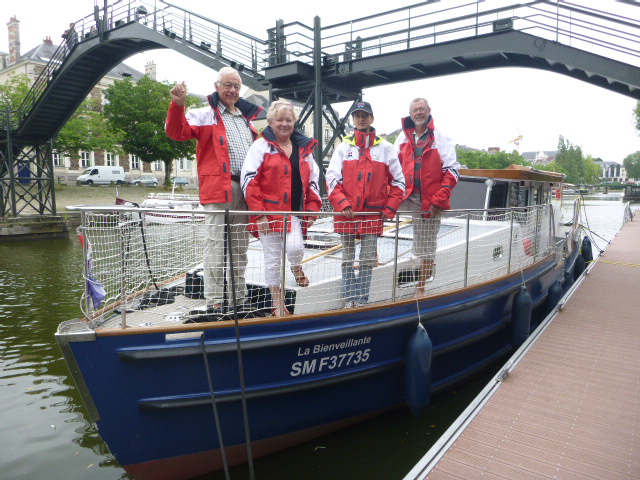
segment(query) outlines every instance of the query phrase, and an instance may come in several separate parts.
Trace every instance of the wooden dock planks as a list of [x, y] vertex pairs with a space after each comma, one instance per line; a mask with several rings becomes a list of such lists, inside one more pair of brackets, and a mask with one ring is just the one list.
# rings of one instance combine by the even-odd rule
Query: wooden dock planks
[[627, 223], [562, 309], [457, 438], [453, 444], [429, 470], [405, 478], [441, 480], [446, 479], [640, 479], [640, 214], [635, 221]]

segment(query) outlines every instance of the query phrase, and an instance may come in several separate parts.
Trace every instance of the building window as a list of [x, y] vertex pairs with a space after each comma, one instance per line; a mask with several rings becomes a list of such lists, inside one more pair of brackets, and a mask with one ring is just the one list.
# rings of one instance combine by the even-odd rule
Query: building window
[[106, 166], [117, 166], [117, 157], [115, 154], [111, 153], [107, 153], [106, 156]]
[[178, 169], [181, 170], [188, 171], [190, 172], [192, 168], [192, 161], [185, 158], [180, 158], [182, 159], [179, 159]]
[[130, 161], [131, 169], [134, 169], [139, 170], [140, 168], [140, 160], [137, 156], [132, 154], [131, 156], [130, 154]]
[[325, 129], [325, 134], [324, 138], [326, 142], [327, 141], [330, 140], [331, 136], [331, 131], [329, 129]]
[[153, 162], [153, 169], [157, 171], [162, 171], [163, 169], [163, 162], [158, 160], [157, 160]]
[[54, 150], [52, 155], [53, 159], [53, 163], [54, 167], [64, 167], [64, 156], [57, 151]]
[[92, 166], [91, 159], [91, 153], [86, 151], [81, 151], [80, 154], [81, 155], [80, 160], [80, 164], [82, 168], [86, 168]]

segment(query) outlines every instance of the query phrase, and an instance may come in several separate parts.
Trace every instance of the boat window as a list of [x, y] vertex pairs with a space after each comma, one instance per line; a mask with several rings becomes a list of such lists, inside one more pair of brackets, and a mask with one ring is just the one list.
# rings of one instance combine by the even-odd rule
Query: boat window
[[503, 254], [504, 250], [502, 246], [495, 246], [493, 250], [493, 258], [494, 260], [498, 260], [503, 257]]
[[515, 207], [519, 206], [519, 192], [520, 188], [519, 184], [515, 182], [511, 182], [509, 185], [509, 207]]
[[504, 208], [507, 206], [508, 190], [508, 184], [504, 182], [496, 182], [492, 188], [490, 197], [489, 202], [489, 208]]

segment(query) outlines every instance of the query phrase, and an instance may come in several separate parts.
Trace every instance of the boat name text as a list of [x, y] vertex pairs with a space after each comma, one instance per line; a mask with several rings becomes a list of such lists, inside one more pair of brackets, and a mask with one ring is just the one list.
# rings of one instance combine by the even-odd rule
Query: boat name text
[[[371, 348], [363, 349], [334, 355], [294, 362], [291, 368], [290, 375], [294, 377], [304, 375], [321, 372], [324, 370], [331, 370], [368, 361]], [[325, 344], [317, 344], [307, 348], [299, 347], [297, 353], [298, 357], [328, 352], [337, 351], [370, 344], [372, 338], [368, 336], [360, 338], [351, 338], [345, 341]]]
[[340, 350], [357, 346], [369, 344], [372, 338], [367, 336], [362, 338], [351, 338], [347, 340], [338, 343], [324, 344], [317, 344], [310, 348], [298, 348], [298, 356], [304, 356], [308, 355], [328, 352], [336, 350]]

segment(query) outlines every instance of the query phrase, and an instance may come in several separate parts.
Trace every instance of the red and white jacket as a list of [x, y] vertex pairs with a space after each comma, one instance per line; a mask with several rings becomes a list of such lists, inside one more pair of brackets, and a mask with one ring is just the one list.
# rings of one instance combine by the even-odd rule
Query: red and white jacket
[[[405, 181], [402, 169], [392, 144], [376, 136], [375, 131], [365, 133], [356, 130], [353, 135], [347, 136], [334, 152], [326, 173], [326, 178], [330, 202], [337, 213], [350, 206], [354, 212], [378, 212], [390, 219], [394, 218], [403, 198], [405, 187]], [[381, 235], [383, 231], [383, 222], [381, 216], [357, 215], [352, 219], [338, 215], [334, 219], [334, 231], [338, 233], [369, 234]]]
[[[460, 167], [457, 157], [454, 142], [437, 129], [435, 129], [431, 115], [428, 120], [427, 133], [427, 143], [421, 156], [420, 181], [421, 186], [420, 191], [422, 202], [422, 210], [427, 212], [432, 204], [444, 210], [450, 209], [450, 197], [459, 177], [458, 171]], [[404, 117], [402, 121], [402, 130], [395, 142], [396, 153], [401, 162], [406, 181], [405, 199], [411, 194], [414, 186], [415, 164], [414, 154], [415, 144], [415, 126], [413, 120], [409, 117]]]
[[[244, 161], [241, 173], [241, 184], [249, 211], [294, 211], [291, 204], [292, 196], [292, 175], [290, 159], [279, 146], [271, 127], [266, 127], [262, 134], [262, 138], [258, 139], [250, 148]], [[318, 143], [315, 139], [307, 137], [295, 129], [291, 139], [299, 148], [299, 167], [302, 184], [303, 205], [304, 211], [316, 212], [320, 210], [322, 202], [319, 190], [319, 170], [312, 153]], [[271, 231], [282, 232], [284, 223], [282, 215], [267, 215]], [[249, 228], [254, 234], [258, 231], [255, 222], [258, 216], [250, 216], [251, 224]]]
[[[172, 101], [169, 108], [165, 129], [168, 136], [174, 140], [181, 141], [193, 139], [197, 139], [196, 154], [201, 204], [214, 203], [226, 203], [232, 200], [231, 164], [229, 154], [229, 147], [225, 126], [222, 120], [221, 114], [217, 106], [219, 99], [218, 92], [208, 95], [209, 106], [190, 110], [185, 115], [185, 108], [178, 105]], [[239, 99], [235, 105], [247, 121], [252, 132], [254, 139], [259, 135], [251, 123], [263, 109], [243, 99]]]

